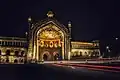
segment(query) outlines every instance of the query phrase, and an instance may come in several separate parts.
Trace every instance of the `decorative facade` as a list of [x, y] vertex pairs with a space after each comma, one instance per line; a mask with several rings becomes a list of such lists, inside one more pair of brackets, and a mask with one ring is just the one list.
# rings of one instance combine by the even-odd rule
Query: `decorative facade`
[[5, 62], [16, 63], [14, 62], [18, 63], [19, 60], [20, 64], [21, 62], [22, 64], [27, 56], [27, 43], [26, 45], [27, 42], [25, 38], [10, 37], [0, 37], [0, 62], [4, 63]]
[[[9, 60], [9, 62], [14, 62], [17, 58], [19, 61], [22, 60], [24, 61], [25, 59], [30, 60], [44, 61], [49, 60], [47, 61], [60, 60], [75, 60], [83, 58], [87, 58], [98, 57], [100, 56], [99, 43], [98, 41], [90, 42], [83, 42], [71, 41], [71, 29], [72, 27], [71, 22], [68, 22], [68, 26], [65, 26], [57, 21], [54, 17], [54, 15], [52, 11], [49, 11], [47, 14], [48, 17], [46, 19], [39, 21], [40, 20], [36, 21], [32, 20], [32, 18], [28, 18], [29, 28], [29, 32], [28, 30], [26, 38], [22, 38], [6, 37], [1, 37], [0, 40], [0, 48], [1, 60]], [[11, 57], [13, 58], [10, 58]]]

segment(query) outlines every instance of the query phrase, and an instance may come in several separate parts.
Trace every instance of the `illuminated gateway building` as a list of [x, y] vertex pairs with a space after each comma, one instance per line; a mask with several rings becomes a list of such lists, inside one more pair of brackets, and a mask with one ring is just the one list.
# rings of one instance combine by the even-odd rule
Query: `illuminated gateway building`
[[85, 58], [96, 58], [100, 56], [99, 43], [98, 41], [88, 42], [83, 42], [71, 41], [71, 30], [72, 26], [70, 22], [68, 22], [68, 26], [65, 26], [57, 21], [54, 17], [54, 15], [51, 10], [47, 14], [48, 17], [46, 19], [39, 21], [34, 21], [30, 18], [28, 18], [29, 27], [29, 31], [27, 32], [27, 36], [26, 38], [8, 37], [0, 37], [0, 56], [1, 62], [8, 62], [12, 63], [19, 62], [24, 62], [24, 60], [28, 60], [45, 61], [64, 60], [77, 60]]

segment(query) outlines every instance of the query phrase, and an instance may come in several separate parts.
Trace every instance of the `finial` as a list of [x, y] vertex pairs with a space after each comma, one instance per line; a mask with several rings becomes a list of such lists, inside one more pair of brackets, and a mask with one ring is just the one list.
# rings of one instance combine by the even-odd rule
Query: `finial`
[[28, 19], [28, 22], [31, 22], [32, 20], [32, 18], [30, 16]]
[[68, 27], [72, 27], [70, 20], [68, 23]]
[[28, 32], [25, 32], [26, 35], [28, 35]]
[[48, 11], [47, 16], [49, 17], [53, 17], [54, 15], [52, 11]]

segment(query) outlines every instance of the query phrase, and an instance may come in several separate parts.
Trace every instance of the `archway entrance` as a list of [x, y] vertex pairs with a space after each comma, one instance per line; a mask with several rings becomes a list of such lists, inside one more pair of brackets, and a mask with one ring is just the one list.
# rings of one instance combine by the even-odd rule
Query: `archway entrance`
[[48, 57], [45, 53], [43, 56], [44, 61], [48, 60]]
[[54, 52], [53, 55], [53, 60], [59, 60], [59, 56], [58, 52]]
[[[64, 58], [64, 34], [58, 27], [53, 24], [48, 24], [48, 25], [38, 31], [37, 36], [37, 45], [38, 43], [37, 48], [37, 53], [39, 56], [39, 60], [43, 60], [41, 59], [46, 60], [58, 60], [58, 56], [62, 56], [60, 57]], [[49, 52], [51, 53], [49, 54], [47, 54], [45, 55], [41, 53], [45, 53], [43, 52], [47, 50]], [[60, 55], [56, 54], [54, 55], [52, 54], [56, 51], [60, 51], [59, 52]]]
[[44, 51], [42, 56], [44, 61], [52, 60], [51, 59], [51, 57], [50, 52], [46, 51]]

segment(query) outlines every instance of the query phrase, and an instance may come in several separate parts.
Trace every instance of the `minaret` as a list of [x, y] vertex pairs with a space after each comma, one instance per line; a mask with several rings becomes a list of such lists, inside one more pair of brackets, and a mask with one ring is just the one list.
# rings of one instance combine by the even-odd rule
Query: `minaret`
[[32, 59], [32, 54], [33, 56], [32, 52], [33, 51], [32, 48], [31, 36], [32, 38], [31, 32], [32, 20], [32, 18], [30, 17], [28, 17], [28, 26], [29, 26], [27, 35], [28, 47], [27, 59], [28, 57]]
[[71, 38], [72, 40], [71, 35], [71, 30], [72, 26], [70, 21], [68, 22], [69, 34], [69, 49], [68, 56], [68, 60], [70, 60], [71, 48]]
[[69, 32], [70, 40], [71, 38], [71, 30], [72, 26], [70, 20], [68, 23]]
[[31, 31], [32, 22], [32, 18], [30, 17], [28, 17], [28, 25], [29, 27], [28, 32], [28, 36], [27, 36], [29, 41], [30, 38], [30, 31], [31, 33], [30, 29]]

